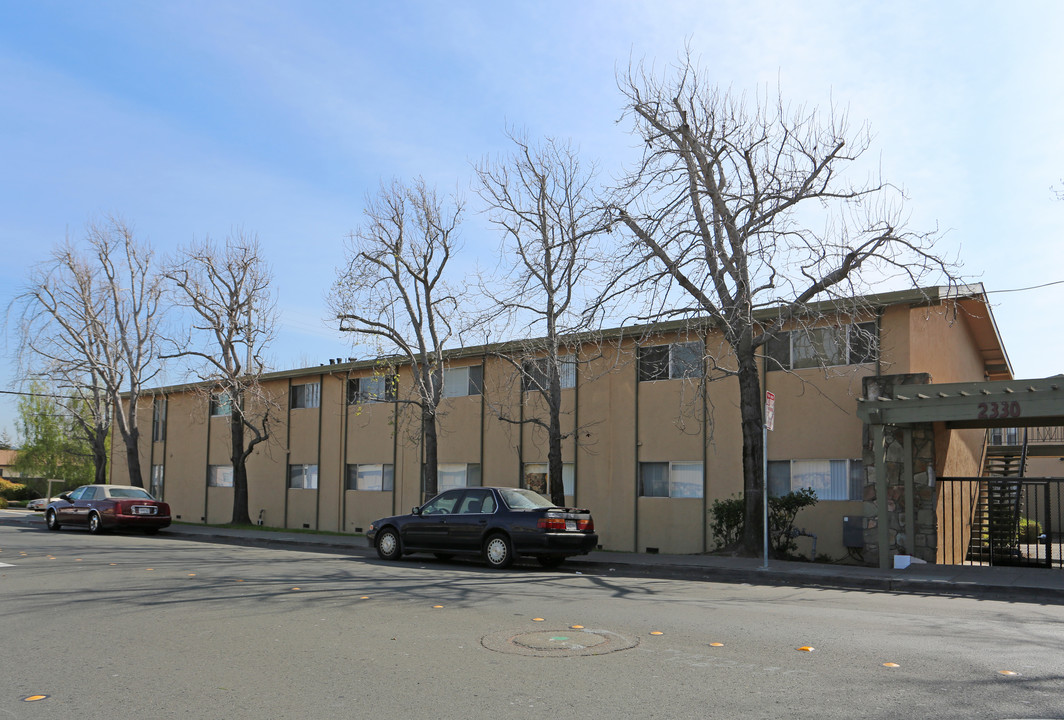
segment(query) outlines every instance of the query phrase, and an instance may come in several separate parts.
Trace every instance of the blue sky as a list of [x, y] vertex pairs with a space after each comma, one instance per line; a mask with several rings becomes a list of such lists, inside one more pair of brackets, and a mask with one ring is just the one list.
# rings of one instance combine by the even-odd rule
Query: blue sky
[[[0, 2], [0, 302], [5, 308], [23, 285], [28, 269], [65, 237], [79, 238], [90, 220], [112, 213], [123, 216], [163, 254], [204, 235], [221, 238], [237, 227], [258, 235], [275, 270], [283, 324], [273, 353], [278, 369], [354, 355], [347, 340], [326, 325], [324, 295], [343, 256], [345, 236], [360, 223], [363, 200], [383, 180], [421, 175], [444, 191], [457, 190], [470, 202], [463, 232], [465, 265], [494, 265], [499, 240], [470, 191], [471, 163], [507, 151], [506, 126], [525, 128], [533, 136], [569, 138], [609, 176], [619, 173], [633, 152], [614, 78], [634, 57], [666, 66], [687, 43], [720, 85], [749, 91], [778, 85], [788, 101], [845, 107], [853, 121], [870, 123], [876, 139], [868, 160], [909, 194], [910, 227], [946, 231], [943, 247], [961, 256], [965, 274], [996, 292], [1062, 281], [1060, 238], [1064, 207], [1050, 189], [1064, 186], [1064, 4], [1057, 2], [572, 2], [109, 2]], [[993, 295], [996, 317], [1017, 375], [1031, 377], [1062, 373], [1064, 284]], [[4, 332], [0, 387], [12, 387], [14, 338], [9, 328]], [[0, 395], [0, 430], [14, 431], [14, 398]]]

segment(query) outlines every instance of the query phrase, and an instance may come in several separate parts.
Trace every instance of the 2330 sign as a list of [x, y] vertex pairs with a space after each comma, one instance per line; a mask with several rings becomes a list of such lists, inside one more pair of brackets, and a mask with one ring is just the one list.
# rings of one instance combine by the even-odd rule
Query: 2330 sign
[[998, 419], [1019, 418], [1022, 413], [1021, 405], [1019, 401], [998, 401], [996, 402], [985, 402], [979, 403], [978, 419]]

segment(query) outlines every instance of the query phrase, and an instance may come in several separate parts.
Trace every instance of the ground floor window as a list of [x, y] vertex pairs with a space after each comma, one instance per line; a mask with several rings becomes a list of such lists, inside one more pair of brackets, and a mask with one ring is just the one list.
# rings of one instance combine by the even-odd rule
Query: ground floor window
[[291, 489], [318, 489], [318, 466], [306, 464], [294, 464], [289, 466], [289, 482], [288, 487]]
[[[526, 463], [524, 467], [523, 487], [545, 496], [549, 496], [549, 488], [548, 481], [549, 469], [546, 463]], [[562, 478], [564, 494], [568, 496], [575, 496], [575, 463], [562, 463]]]
[[231, 465], [210, 465], [208, 469], [208, 485], [212, 487], [233, 487], [233, 469]]
[[699, 462], [643, 462], [639, 464], [640, 474], [640, 495], [646, 497], [703, 498], [703, 465]]
[[151, 469], [150, 492], [156, 499], [162, 499], [163, 495], [164, 465], [153, 465]]
[[394, 464], [347, 464], [346, 490], [371, 491], [392, 491], [394, 487]]
[[465, 487], [475, 487], [481, 485], [481, 467], [479, 463], [461, 463], [457, 464], [438, 464], [437, 475], [438, 493], [449, 489]]
[[861, 500], [863, 495], [864, 475], [863, 461], [859, 460], [841, 459], [828, 459], [824, 460], [789, 460], [769, 462], [769, 491], [771, 496], [778, 496], [804, 488], [810, 488], [816, 493], [818, 500]]

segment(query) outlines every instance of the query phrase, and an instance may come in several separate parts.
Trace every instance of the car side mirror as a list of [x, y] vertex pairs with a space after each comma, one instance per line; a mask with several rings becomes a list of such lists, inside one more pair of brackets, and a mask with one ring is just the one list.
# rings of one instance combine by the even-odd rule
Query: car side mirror
[[412, 516], [413, 515], [420, 516], [421, 514], [421, 508], [419, 507], [413, 507], [411, 511]]
[[70, 502], [70, 493], [68, 492], [64, 492], [59, 494], [58, 498], [68, 502]]

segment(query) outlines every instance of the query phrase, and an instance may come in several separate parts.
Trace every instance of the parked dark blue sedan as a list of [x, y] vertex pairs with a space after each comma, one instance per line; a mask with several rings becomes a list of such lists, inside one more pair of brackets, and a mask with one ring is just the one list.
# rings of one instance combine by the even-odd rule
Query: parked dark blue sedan
[[396, 560], [406, 553], [429, 552], [444, 560], [459, 555], [481, 555], [490, 567], [502, 569], [510, 566], [517, 556], [533, 556], [545, 567], [556, 567], [567, 557], [585, 554], [597, 546], [598, 539], [589, 510], [558, 507], [542, 495], [526, 489], [495, 487], [454, 488], [439, 494], [420, 507], [413, 508], [410, 514], [390, 517], [375, 521], [369, 527], [366, 535], [369, 543], [383, 560]]

